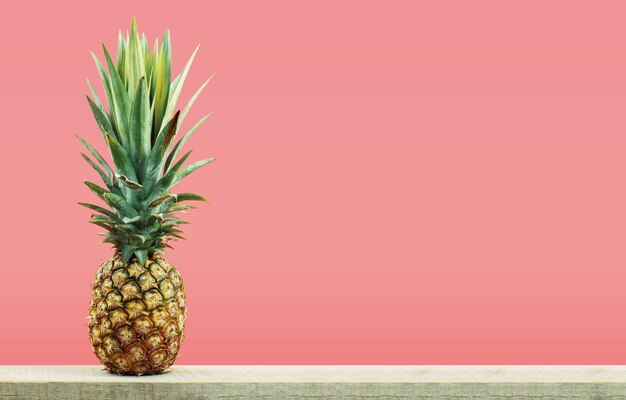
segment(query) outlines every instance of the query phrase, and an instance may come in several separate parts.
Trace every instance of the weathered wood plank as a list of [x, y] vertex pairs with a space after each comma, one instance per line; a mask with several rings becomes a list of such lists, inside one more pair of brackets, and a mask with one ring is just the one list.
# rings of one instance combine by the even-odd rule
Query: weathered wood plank
[[0, 400], [38, 399], [42, 400], [61, 399], [75, 400], [90, 399], [134, 399], [149, 400], [172, 399], [326, 399], [558, 399], [609, 399], [613, 400], [626, 399], [626, 366], [176, 366], [162, 375], [137, 377], [118, 376], [101, 370], [100, 366], [0, 366]]

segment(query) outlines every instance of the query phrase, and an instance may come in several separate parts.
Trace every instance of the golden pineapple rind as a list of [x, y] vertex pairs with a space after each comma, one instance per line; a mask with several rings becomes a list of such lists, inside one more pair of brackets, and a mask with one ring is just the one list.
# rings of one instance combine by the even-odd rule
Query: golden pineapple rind
[[97, 272], [90, 304], [89, 323], [89, 334], [93, 352], [106, 368], [113, 373], [129, 375], [148, 375], [162, 372], [171, 366], [176, 358], [183, 341], [186, 315], [184, 286], [177, 270], [164, 259], [162, 255], [157, 253], [142, 265], [134, 258], [127, 263], [123, 263], [119, 254], [104, 262]]

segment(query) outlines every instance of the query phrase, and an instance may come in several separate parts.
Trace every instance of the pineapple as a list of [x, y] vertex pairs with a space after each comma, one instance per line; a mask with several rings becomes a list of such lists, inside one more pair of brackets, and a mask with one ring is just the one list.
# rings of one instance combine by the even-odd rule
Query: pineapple
[[112, 159], [112, 165], [93, 147], [82, 138], [78, 138], [93, 157], [80, 153], [102, 179], [104, 186], [85, 181], [86, 185], [104, 202], [104, 206], [87, 203], [79, 203], [95, 212], [89, 221], [105, 230], [103, 243], [110, 243], [114, 249], [113, 257], [102, 263], [96, 275], [90, 305], [88, 330], [93, 352], [109, 371], [120, 374], [139, 375], [160, 373], [172, 365], [183, 341], [186, 315], [184, 286], [176, 268], [167, 262], [164, 254], [170, 240], [184, 239], [178, 226], [185, 223], [178, 214], [194, 207], [184, 203], [192, 200], [207, 201], [195, 193], [172, 193], [173, 187], [189, 174], [215, 160], [210, 158], [182, 167], [191, 152], [176, 158], [184, 144], [209, 116], [204, 117], [176, 142], [178, 130], [192, 105], [211, 78], [200, 87], [181, 111], [175, 107], [197, 48], [180, 74], [170, 82], [172, 69], [170, 35], [166, 32], [161, 42], [157, 40], [151, 52], [144, 34], [139, 36], [136, 23], [133, 19], [129, 34], [119, 34], [117, 53], [115, 63], [103, 44], [106, 68], [92, 52], [104, 89], [106, 104], [101, 101], [91, 83], [87, 81], [92, 96], [87, 99]]

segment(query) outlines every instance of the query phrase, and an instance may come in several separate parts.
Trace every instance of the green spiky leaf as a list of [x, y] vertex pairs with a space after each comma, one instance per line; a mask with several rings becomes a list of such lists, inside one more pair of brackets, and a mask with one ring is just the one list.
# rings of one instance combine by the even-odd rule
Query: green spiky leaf
[[170, 167], [171, 164], [178, 154], [178, 153], [182, 147], [193, 133], [213, 114], [209, 113], [198, 121], [176, 144], [168, 156], [164, 166], [164, 170], [167, 171]]
[[152, 211], [152, 212], [157, 213], [162, 213], [169, 209], [172, 204], [176, 203], [177, 199], [175, 195], [173, 195], [169, 197], [164, 201], [155, 207]]
[[109, 217], [113, 219], [117, 219], [117, 215], [111, 211], [99, 206], [93, 204], [80, 202], [78, 204], [82, 206], [98, 212]]
[[199, 161], [198, 161], [186, 167], [177, 174], [174, 181], [170, 187], [172, 187], [182, 180], [184, 178], [196, 170], [216, 160], [215, 158], [211, 158]]
[[89, 222], [93, 224], [101, 227], [112, 233], [116, 233], [116, 229], [112, 226], [108, 224], [98, 221], [94, 221], [90, 220]]
[[144, 264], [147, 258], [148, 254], [148, 253], [147, 249], [137, 249], [139, 250], [135, 250], [134, 253], [137, 258], [139, 262], [139, 263]]
[[147, 164], [147, 175], [152, 175], [159, 172], [159, 170], [162, 166], [165, 149], [165, 143], [175, 136], [176, 132], [177, 122], [179, 115], [178, 111], [171, 120], [166, 124], [158, 135], [150, 153]]
[[114, 174], [112, 169], [96, 149], [92, 147], [89, 143], [79, 136], [77, 134], [76, 136], [78, 139], [88, 150], [94, 157], [102, 166], [106, 171], [108, 175], [113, 176]]
[[133, 164], [125, 148], [116, 141], [109, 135], [106, 136], [108, 145], [118, 172], [123, 175], [134, 181], [138, 180], [137, 179]]
[[124, 262], [128, 262], [136, 250], [136, 246], [127, 245], [123, 245], [121, 249], [121, 254], [123, 263]]
[[192, 64], [197, 52], [199, 48], [199, 44], [193, 52], [183, 70], [177, 77], [172, 85], [172, 89], [170, 93], [165, 112], [164, 118], [169, 118], [174, 111], [177, 102], [180, 95], [189, 70]]
[[89, 79], [87, 79], [87, 83], [95, 103], [97, 107], [102, 108], [103, 106], [102, 102], [99, 97], [95, 89], [91, 83]]
[[156, 59], [156, 64], [153, 65], [153, 69], [156, 73], [155, 77], [156, 83], [154, 97], [155, 110], [154, 125], [155, 131], [160, 131], [165, 117], [165, 113], [169, 96], [169, 92], [171, 75], [171, 47], [169, 31], [167, 31], [164, 36], [162, 46], [158, 51], [158, 55]]
[[[123, 67], [125, 60], [125, 55], [127, 51], [126, 46], [126, 41], [124, 36], [121, 30], [119, 30], [118, 35], [118, 49], [116, 59], [116, 67], [118, 71], [123, 71]], [[121, 74], [123, 81], [125, 77], [124, 74]]]
[[105, 194], [110, 193], [105, 189], [101, 187], [96, 184], [89, 181], [84, 181], [84, 184], [93, 192], [99, 197], [104, 200], [104, 198]]
[[112, 125], [103, 109], [97, 105], [87, 95], [87, 99], [98, 126], [102, 134], [104, 135], [108, 134], [114, 136], [118, 136], [114, 132]]
[[179, 212], [179, 211], [183, 212], [183, 213], [187, 211], [187, 210], [196, 209], [197, 207], [185, 204], [174, 204], [167, 210], [170, 212]]
[[189, 151], [159, 180], [153, 188], [152, 192], [148, 198], [148, 202], [150, 203], [158, 198], [163, 193], [167, 192], [177, 177], [177, 173], [182, 165], [190, 155], [191, 151]]
[[138, 214], [137, 210], [130, 205], [124, 198], [118, 195], [111, 193], [104, 193], [104, 199], [109, 205], [117, 210], [122, 211], [124, 215], [131, 218], [137, 216]]
[[123, 175], [120, 175], [116, 177], [127, 187], [131, 189], [139, 189], [144, 187], [140, 184], [127, 178], [127, 177]]
[[188, 201], [202, 201], [207, 202], [207, 200], [203, 197], [199, 195], [192, 193], [181, 193], [177, 194], [177, 202]]
[[190, 109], [204, 89], [207, 85], [213, 78], [216, 74], [215, 73], [209, 77], [200, 87], [194, 94], [190, 99], [187, 104], [183, 109], [179, 120], [179, 126], [182, 125], [182, 124]]
[[196, 91], [181, 112], [177, 104], [198, 49], [194, 50], [180, 73], [172, 80], [172, 61], [170, 35], [167, 31], [161, 42], [155, 41], [152, 51], [145, 36], [139, 33], [134, 19], [126, 36], [119, 32], [115, 62], [103, 44], [104, 64], [92, 53], [104, 91], [104, 98], [100, 97], [88, 79], [87, 83], [91, 97], [87, 96], [90, 109], [104, 138], [112, 159], [111, 165], [89, 143], [78, 137], [90, 153], [80, 154], [102, 179], [108, 190], [91, 182], [84, 183], [112, 209], [88, 203], [80, 203], [95, 212], [89, 221], [105, 229], [103, 242], [112, 244], [126, 262], [133, 258], [142, 263], [154, 253], [164, 252], [169, 240], [183, 238], [182, 231], [176, 228], [184, 223], [177, 215], [195, 207], [179, 203], [186, 201], [206, 201], [203, 197], [190, 193], [172, 194], [169, 189], [186, 176], [212, 159], [200, 161], [184, 167], [190, 152], [176, 160], [187, 141], [208, 117], [201, 118], [180, 140], [175, 140], [184, 118], [211, 78]]
[[113, 184], [111, 180], [103, 170], [86, 155], [85, 154], [81, 152], [80, 154], [94, 170], [98, 173], [105, 184], [110, 190], [113, 186]]
[[122, 220], [123, 223], [128, 224], [139, 221], [141, 220], [141, 216], [139, 215], [136, 216], [131, 218], [127, 217], [123, 217]]
[[130, 134], [130, 152], [133, 156], [134, 160], [134, 164], [137, 171], [143, 171], [143, 165], [150, 152], [151, 145], [150, 140], [152, 120], [148, 95], [146, 87], [145, 78], [142, 76], [138, 82], [131, 113]]
[[109, 225], [110, 226], [114, 226], [117, 222], [117, 218], [111, 218], [106, 216], [100, 215], [92, 215], [90, 221], [95, 222], [95, 221], [105, 223]]
[[104, 44], [102, 46], [108, 68], [111, 85], [111, 93], [113, 97], [114, 111], [114, 118], [116, 123], [119, 142], [123, 145], [126, 145], [128, 141], [128, 132], [130, 109], [130, 101], [127, 90], [118, 73], [114, 65], [110, 55]]
[[162, 203], [169, 198], [175, 196], [169, 193], [166, 194], [150, 202], [147, 208], [149, 209], [153, 208]]
[[111, 86], [110, 82], [109, 77], [104, 67], [96, 55], [92, 51], [91, 53], [92, 57], [95, 63], [105, 92], [105, 96], [109, 105], [109, 112], [111, 112], [112, 102]]

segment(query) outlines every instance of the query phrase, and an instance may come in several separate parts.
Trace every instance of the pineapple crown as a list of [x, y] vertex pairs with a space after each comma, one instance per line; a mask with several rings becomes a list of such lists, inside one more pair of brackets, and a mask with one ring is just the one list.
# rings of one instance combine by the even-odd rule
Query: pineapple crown
[[82, 157], [97, 171], [106, 188], [88, 181], [83, 182], [108, 206], [104, 207], [88, 203], [78, 203], [96, 212], [89, 221], [105, 229], [103, 243], [111, 243], [126, 263], [134, 256], [142, 263], [154, 253], [163, 253], [170, 240], [184, 239], [178, 226], [186, 223], [176, 214], [196, 207], [182, 203], [192, 200], [206, 201], [203, 197], [192, 193], [172, 193], [172, 188], [190, 173], [215, 160], [211, 157], [182, 167], [192, 151], [176, 158], [185, 143], [210, 115], [204, 116], [174, 144], [178, 131], [190, 108], [212, 77], [204, 82], [181, 111], [176, 109], [176, 104], [198, 47], [194, 51], [181, 73], [171, 81], [172, 65], [171, 48], [169, 30], [159, 44], [158, 38], [151, 52], [145, 35], [139, 36], [134, 19], [129, 33], [119, 35], [116, 62], [112, 60], [107, 48], [103, 45], [106, 69], [95, 54], [91, 53], [97, 67], [106, 98], [106, 108], [87, 79], [92, 97], [86, 97], [113, 161], [112, 166], [84, 139], [77, 136], [95, 160], [81, 152]]

